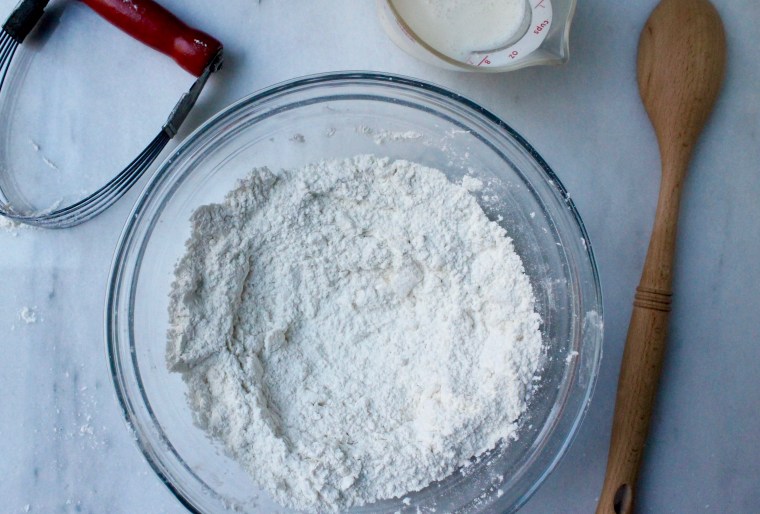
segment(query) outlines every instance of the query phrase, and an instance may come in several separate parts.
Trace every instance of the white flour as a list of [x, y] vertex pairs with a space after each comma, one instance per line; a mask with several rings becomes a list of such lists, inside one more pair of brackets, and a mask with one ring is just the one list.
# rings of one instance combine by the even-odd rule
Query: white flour
[[0, 215], [0, 232], [7, 232], [14, 236], [14, 237], [18, 236], [18, 230], [23, 227], [23, 225], [11, 219], [4, 216]]
[[516, 420], [526, 407], [526, 397], [541, 360], [542, 344], [532, 290], [520, 260], [504, 230], [487, 218], [467, 188], [451, 183], [441, 172], [408, 162], [361, 156], [352, 159], [322, 162], [297, 170], [257, 169], [219, 204], [200, 207], [192, 217], [193, 230], [186, 254], [178, 264], [171, 297], [167, 365], [184, 376], [196, 422], [247, 468], [255, 480], [285, 506], [313, 511], [332, 511], [413, 492], [449, 475], [469, 459], [516, 435]]

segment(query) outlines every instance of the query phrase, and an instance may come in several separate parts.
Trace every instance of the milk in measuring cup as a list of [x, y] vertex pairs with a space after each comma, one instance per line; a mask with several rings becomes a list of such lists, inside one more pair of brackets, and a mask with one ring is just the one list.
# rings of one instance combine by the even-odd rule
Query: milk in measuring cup
[[501, 48], [510, 43], [526, 29], [524, 22], [528, 13], [526, 0], [391, 0], [392, 5], [400, 16], [417, 37], [436, 50], [445, 55], [456, 60], [464, 61], [471, 53]]
[[567, 61], [569, 53], [569, 31], [577, 0], [377, 0], [379, 19], [391, 39], [406, 52], [420, 59], [445, 68], [462, 71], [502, 72], [540, 64], [557, 64]]

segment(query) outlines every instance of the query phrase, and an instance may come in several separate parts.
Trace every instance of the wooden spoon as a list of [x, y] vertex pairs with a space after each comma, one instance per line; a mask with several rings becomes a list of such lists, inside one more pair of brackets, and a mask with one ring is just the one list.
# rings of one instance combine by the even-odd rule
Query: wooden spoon
[[718, 13], [708, 0], [663, 0], [652, 13], [641, 34], [638, 53], [638, 80], [641, 97], [657, 135], [662, 163], [661, 185], [653, 230], [639, 286], [636, 293], [619, 379], [611, 442], [604, 484], [596, 514], [629, 514], [633, 512], [634, 494], [653, 404], [661, 370], [672, 294], [672, 273], [681, 189], [693, 148], [713, 107], [723, 80], [726, 57], [725, 33]]

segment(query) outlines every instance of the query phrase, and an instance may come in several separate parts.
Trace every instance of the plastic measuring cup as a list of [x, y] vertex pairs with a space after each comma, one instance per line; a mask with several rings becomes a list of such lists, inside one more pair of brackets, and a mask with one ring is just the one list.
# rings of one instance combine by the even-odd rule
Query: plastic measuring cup
[[417, 35], [400, 14], [395, 5], [406, 0], [377, 0], [378, 15], [389, 37], [402, 49], [411, 55], [429, 63], [448, 69], [463, 71], [488, 72], [504, 72], [535, 65], [548, 64], [560, 64], [567, 61], [569, 54], [569, 31], [577, 0], [525, 0], [526, 4], [525, 17], [518, 32], [505, 44], [497, 48], [488, 48], [470, 52], [461, 60], [443, 53]]

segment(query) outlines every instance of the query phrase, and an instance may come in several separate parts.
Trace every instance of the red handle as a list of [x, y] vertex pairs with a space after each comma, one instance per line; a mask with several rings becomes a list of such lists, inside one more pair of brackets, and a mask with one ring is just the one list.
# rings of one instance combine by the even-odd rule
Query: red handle
[[167, 10], [152, 0], [80, 0], [102, 17], [137, 40], [175, 60], [182, 68], [196, 76], [200, 76], [203, 72], [217, 57], [223, 49], [223, 45], [210, 35], [188, 26]]

